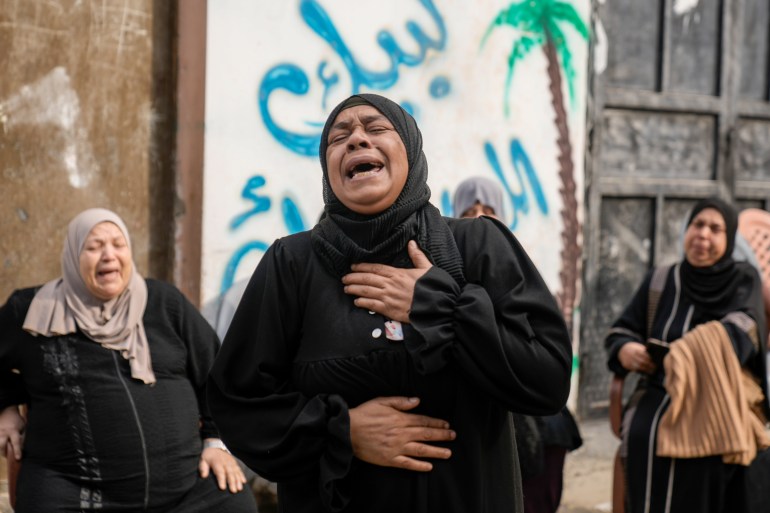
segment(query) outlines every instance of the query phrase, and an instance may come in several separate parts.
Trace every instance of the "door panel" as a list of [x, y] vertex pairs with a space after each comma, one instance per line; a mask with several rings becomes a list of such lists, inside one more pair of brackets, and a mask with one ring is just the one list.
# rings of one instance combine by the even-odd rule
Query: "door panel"
[[581, 300], [580, 377], [577, 408], [582, 417], [606, 416], [609, 380], [603, 338], [651, 267], [680, 260], [684, 223], [693, 204], [703, 197], [718, 195], [733, 201], [741, 208], [766, 208], [770, 205], [770, 112], [768, 75], [770, 11], [767, 0], [701, 0], [697, 2], [679, 2], [672, 0], [596, 0], [596, 14], [607, 35], [607, 68], [593, 74], [588, 147], [583, 295]]

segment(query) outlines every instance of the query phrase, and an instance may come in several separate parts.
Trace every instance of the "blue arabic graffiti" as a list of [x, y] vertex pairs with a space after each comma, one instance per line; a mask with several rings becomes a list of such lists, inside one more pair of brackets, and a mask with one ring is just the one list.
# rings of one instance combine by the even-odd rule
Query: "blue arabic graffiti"
[[238, 228], [247, 220], [251, 217], [262, 212], [269, 210], [271, 206], [271, 201], [269, 197], [257, 195], [256, 190], [264, 186], [266, 182], [264, 176], [257, 175], [249, 178], [241, 193], [242, 198], [254, 203], [254, 207], [240, 214], [233, 219], [230, 224], [230, 229], [234, 230]]
[[511, 201], [513, 213], [509, 228], [514, 231], [519, 221], [519, 212], [529, 214], [530, 206], [526, 186], [527, 181], [538, 207], [543, 214], [548, 214], [548, 206], [537, 174], [524, 148], [518, 139], [512, 139], [510, 145], [510, 154], [518, 192], [513, 191], [503, 171], [494, 148], [490, 142], [485, 142], [484, 149], [487, 159], [495, 174], [501, 182], [505, 192]]
[[[406, 22], [407, 30], [418, 44], [419, 50], [414, 54], [407, 53], [399, 46], [391, 32], [382, 29], [377, 36], [377, 42], [390, 58], [390, 68], [384, 71], [374, 71], [366, 68], [358, 61], [326, 12], [317, 0], [301, 0], [300, 13], [305, 23], [331, 47], [339, 57], [350, 75], [351, 83], [351, 94], [358, 94], [363, 86], [375, 90], [387, 90], [399, 80], [399, 66], [415, 67], [423, 63], [429, 50], [442, 51], [446, 46], [447, 34], [443, 18], [431, 0], [419, 0], [420, 4], [429, 12], [438, 30], [439, 36], [435, 40], [428, 36], [417, 23], [411, 20]], [[269, 98], [276, 90], [285, 90], [297, 95], [306, 95], [311, 85], [307, 75], [298, 65], [290, 63], [281, 63], [268, 70], [259, 86], [258, 103], [261, 115], [268, 130], [279, 143], [294, 152], [304, 156], [316, 156], [320, 140], [320, 131], [312, 133], [297, 133], [284, 129], [277, 123], [269, 109]], [[326, 73], [327, 61], [321, 61], [316, 73], [324, 88], [321, 107], [326, 108], [329, 93], [339, 82], [338, 73]], [[450, 92], [450, 85], [446, 77], [441, 77], [431, 85], [430, 92], [434, 98], [441, 98]], [[323, 124], [311, 120], [307, 125], [317, 127]]]
[[[519, 220], [519, 213], [529, 214], [529, 201], [525, 184], [525, 178], [531, 188], [531, 192], [540, 211], [544, 214], [548, 214], [548, 207], [538, 175], [531, 162], [525, 149], [518, 139], [512, 139], [510, 145], [511, 160], [519, 192], [513, 192], [501, 166], [495, 150], [491, 143], [485, 141], [484, 149], [487, 159], [495, 175], [500, 181], [505, 193], [511, 201], [513, 213], [509, 228], [514, 232]], [[453, 210], [453, 205], [449, 193], [446, 189], [441, 192], [440, 207], [443, 215], [451, 217], [457, 215]]]
[[[237, 230], [246, 221], [252, 217], [270, 210], [273, 201], [268, 197], [257, 194], [257, 190], [266, 184], [266, 179], [260, 175], [255, 175], [248, 179], [242, 191], [241, 197], [251, 202], [253, 206], [244, 212], [234, 217], [230, 224], [231, 231]], [[239, 267], [244, 257], [254, 251], [264, 252], [269, 248], [269, 243], [259, 240], [250, 240], [236, 249], [226, 265], [219, 292], [223, 295], [233, 284]], [[289, 234], [297, 233], [306, 230], [307, 224], [294, 200], [286, 195], [281, 201], [281, 210], [285, 226]]]

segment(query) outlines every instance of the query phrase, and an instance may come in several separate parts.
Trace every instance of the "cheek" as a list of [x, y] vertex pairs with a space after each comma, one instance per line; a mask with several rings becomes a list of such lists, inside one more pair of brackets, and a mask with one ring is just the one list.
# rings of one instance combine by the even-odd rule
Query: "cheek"
[[327, 171], [330, 175], [335, 173], [338, 169], [340, 160], [337, 155], [338, 152], [335, 151], [335, 148], [332, 148], [327, 151], [326, 157]]
[[721, 237], [716, 240], [714, 245], [716, 250], [720, 255], [724, 253], [726, 251], [727, 243], [726, 239], [725, 237]]
[[407, 159], [404, 153], [399, 160], [398, 158], [398, 164], [394, 166], [394, 172], [393, 180], [396, 190], [400, 193], [404, 186], [407, 180], [408, 176], [408, 164]]
[[84, 281], [89, 281], [89, 279], [93, 274], [94, 266], [91, 261], [91, 260], [87, 254], [82, 254], [79, 260], [79, 266], [80, 274]]
[[327, 165], [327, 175], [329, 184], [336, 193], [335, 189], [339, 187], [341, 180], [339, 171], [340, 159], [337, 159], [334, 152], [328, 152], [326, 161]]
[[133, 266], [133, 262], [130, 254], [131, 253], [127, 252], [121, 255], [120, 258], [122, 269], [122, 275], [124, 280], [128, 280], [131, 274]]
[[695, 238], [695, 233], [690, 229], [688, 229], [685, 233], [684, 238], [684, 242], [685, 248], [690, 246]]

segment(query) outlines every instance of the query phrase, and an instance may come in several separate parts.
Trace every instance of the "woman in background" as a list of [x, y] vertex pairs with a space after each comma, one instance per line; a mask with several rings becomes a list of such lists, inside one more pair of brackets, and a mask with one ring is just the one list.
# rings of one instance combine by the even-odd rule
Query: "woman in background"
[[[0, 310], [0, 449], [11, 445], [16, 458], [22, 460], [16, 493], [15, 512], [124, 511], [242, 513], [257, 511], [251, 493], [242, 491], [244, 476], [233, 457], [225, 450], [203, 400], [205, 379], [219, 345], [212, 328], [174, 286], [141, 277], [134, 267], [128, 230], [116, 213], [103, 209], [88, 209], [71, 220], [62, 253], [62, 276], [42, 286], [15, 291]], [[18, 404], [28, 404], [26, 427], [18, 412]], [[20, 433], [25, 432], [22, 450]]]
[[[529, 513], [554, 513], [559, 509], [563, 488], [563, 471], [566, 453], [578, 448], [583, 444], [577, 424], [568, 408], [564, 405], [560, 412], [554, 415], [542, 417], [529, 416], [517, 413], [512, 413], [522, 477], [524, 512]], [[466, 179], [459, 184], [454, 194], [453, 207], [455, 215], [461, 218], [473, 218], [484, 215], [503, 221], [505, 215], [504, 210], [503, 191], [498, 182], [481, 176], [475, 176]]]
[[[613, 325], [604, 343], [609, 353], [608, 367], [617, 374], [640, 373], [639, 385], [624, 413], [623, 435], [628, 507], [632, 513], [679, 512], [725, 513], [745, 511], [747, 495], [744, 482], [746, 467], [753, 459], [757, 449], [766, 443], [761, 418], [767, 414], [764, 362], [765, 321], [760, 277], [750, 264], [732, 260], [738, 217], [733, 207], [715, 197], [697, 202], [690, 214], [684, 239], [684, 259], [676, 265], [649, 273], [622, 314]], [[722, 407], [734, 404], [736, 411], [744, 414], [725, 415]], [[723, 394], [718, 402], [711, 399], [707, 392], [712, 389]], [[731, 369], [737, 370], [739, 386], [728, 388], [735, 373]], [[723, 349], [724, 353], [714, 359], [712, 352]], [[657, 353], [670, 347], [667, 357]]]

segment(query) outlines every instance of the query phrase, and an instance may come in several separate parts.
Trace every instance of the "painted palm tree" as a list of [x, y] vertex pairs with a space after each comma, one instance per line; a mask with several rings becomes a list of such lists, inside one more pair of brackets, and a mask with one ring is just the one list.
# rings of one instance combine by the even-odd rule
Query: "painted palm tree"
[[566, 320], [571, 331], [573, 311], [576, 302], [578, 270], [580, 252], [575, 179], [570, 138], [562, 87], [562, 69], [568, 86], [570, 101], [574, 103], [576, 74], [572, 61], [572, 53], [561, 27], [572, 27], [584, 40], [588, 40], [589, 30], [572, 5], [563, 1], [553, 0], [525, 0], [519, 3], [512, 3], [507, 8], [500, 11], [487, 30], [482, 40], [481, 47], [496, 27], [509, 26], [517, 30], [509, 56], [504, 97], [504, 111], [507, 118], [509, 111], [509, 94], [515, 64], [525, 58], [536, 48], [541, 48], [545, 53], [551, 98], [558, 135], [557, 141], [558, 151], [559, 175], [561, 182], [560, 194], [562, 201], [561, 217], [563, 222], [560, 278], [561, 288], [558, 297]]

